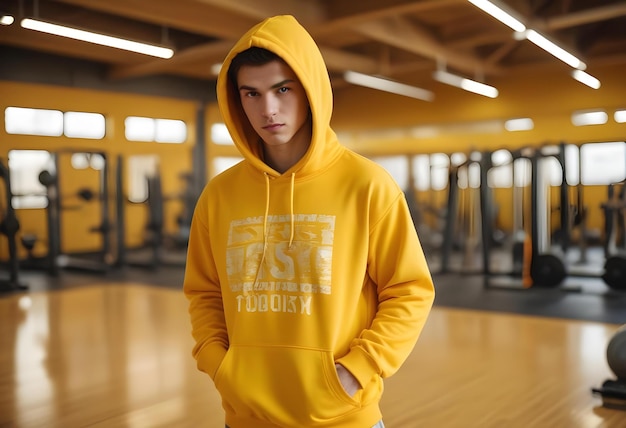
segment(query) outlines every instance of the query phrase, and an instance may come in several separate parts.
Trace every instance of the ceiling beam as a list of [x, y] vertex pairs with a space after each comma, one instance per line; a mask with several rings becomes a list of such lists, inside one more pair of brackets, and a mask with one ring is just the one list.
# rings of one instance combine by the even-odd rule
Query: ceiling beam
[[57, 0], [68, 4], [143, 21], [213, 37], [236, 40], [253, 25], [258, 21], [229, 11], [225, 11], [190, 0], [179, 0], [175, 2], [168, 0], [150, 0], [150, 7], [146, 7], [146, 3], [139, 1], [113, 0]]
[[427, 30], [401, 17], [372, 22], [368, 22], [356, 25], [353, 29], [372, 39], [436, 61], [440, 60], [445, 61], [446, 64], [466, 73], [473, 74], [477, 72], [494, 74], [500, 72], [496, 66], [483, 63], [479, 58], [449, 49], [432, 34]]
[[488, 45], [507, 43], [512, 40], [514, 40], [512, 32], [510, 33], [504, 33], [500, 32], [496, 33], [492, 32], [484, 32], [453, 40], [448, 40], [445, 45], [452, 49], [465, 49]]
[[506, 43], [501, 45], [485, 59], [485, 64], [496, 64], [500, 62], [516, 48], [518, 47], [519, 43], [517, 40], [511, 40]]
[[[159, 74], [170, 71], [174, 72], [179, 67], [183, 64], [196, 63], [201, 63], [206, 64], [208, 70], [215, 63], [221, 62], [232, 47], [231, 41], [221, 41], [192, 47], [178, 53], [171, 58], [165, 61], [161, 60], [153, 60], [139, 64], [114, 66], [110, 70], [108, 74], [109, 79], [116, 80], [148, 75]], [[211, 76], [207, 74], [206, 78]]]
[[394, 15], [421, 12], [426, 12], [456, 4], [464, 3], [468, 0], [388, 0], [384, 1], [376, 0], [365, 0], [355, 1], [345, 0], [343, 1], [334, 1], [329, 3], [327, 20], [331, 21], [360, 20], [367, 20], [378, 19]]
[[626, 3], [619, 3], [581, 11], [575, 12], [545, 20], [542, 26], [548, 30], [558, 30], [582, 25], [597, 22], [608, 20], [626, 15]]
[[317, 24], [324, 21], [326, 16], [326, 11], [322, 4], [317, 0], [308, 0], [304, 1], [296, 0], [239, 0], [235, 1], [231, 0], [195, 0], [196, 2], [226, 10], [257, 20], [261, 20], [267, 17], [276, 15], [289, 14], [294, 16], [305, 26]]
[[320, 46], [320, 48], [328, 69], [331, 71], [342, 72], [349, 70], [356, 71], [367, 74], [374, 74], [380, 71], [378, 61], [372, 58], [367, 56], [349, 53], [341, 50]]
[[312, 35], [317, 39], [322, 39], [325, 37], [333, 37], [335, 32], [349, 29], [353, 26], [366, 22], [412, 13], [427, 12], [463, 3], [467, 0], [421, 0], [398, 5], [384, 6], [386, 2], [377, 2], [378, 8], [369, 10], [356, 10], [357, 5], [352, 9], [350, 14], [337, 18], [329, 17], [327, 21], [310, 29]]

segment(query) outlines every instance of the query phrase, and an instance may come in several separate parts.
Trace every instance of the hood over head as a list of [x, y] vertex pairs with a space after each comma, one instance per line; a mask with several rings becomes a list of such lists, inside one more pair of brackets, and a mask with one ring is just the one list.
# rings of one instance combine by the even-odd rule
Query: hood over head
[[239, 53], [251, 47], [258, 47], [266, 49], [278, 55], [289, 65], [301, 82], [307, 95], [312, 116], [312, 139], [308, 150], [302, 158], [284, 174], [296, 173], [300, 177], [319, 170], [339, 154], [340, 148], [335, 134], [330, 125], [333, 103], [332, 90], [329, 75], [319, 48], [311, 36], [292, 15], [283, 15], [268, 18], [251, 28], [234, 46], [225, 58], [217, 82], [217, 95], [221, 114], [236, 146], [246, 160], [252, 164], [255, 168], [272, 176], [281, 175], [262, 161], [262, 149], [260, 139], [250, 124], [241, 106], [238, 92], [230, 81], [228, 72], [232, 59]]

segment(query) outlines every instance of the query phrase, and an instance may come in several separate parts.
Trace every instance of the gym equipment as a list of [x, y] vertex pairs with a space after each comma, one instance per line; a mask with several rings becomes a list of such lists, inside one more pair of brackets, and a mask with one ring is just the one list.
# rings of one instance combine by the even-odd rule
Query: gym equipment
[[9, 279], [0, 279], [0, 291], [11, 291], [15, 290], [26, 289], [27, 287], [19, 282], [19, 262], [17, 252], [16, 235], [20, 228], [20, 225], [12, 205], [12, 201], [13, 195], [11, 190], [10, 175], [9, 167], [3, 163], [0, 158], [0, 177], [4, 184], [4, 191], [6, 204], [4, 216], [0, 216], [0, 233], [6, 236], [8, 244], [9, 254], [8, 266], [9, 274]]
[[626, 229], [624, 226], [624, 218], [626, 214], [626, 182], [621, 182], [608, 185], [608, 201], [602, 205], [605, 216], [605, 227], [606, 237], [604, 252], [605, 250], [605, 260], [604, 271], [602, 278], [607, 285], [613, 289], [622, 291], [626, 291], [626, 247], [626, 239], [622, 238], [622, 243], [618, 242], [618, 235], [626, 233]]
[[[557, 146], [547, 146], [540, 148], [525, 149], [525, 153], [514, 152], [514, 163], [523, 158], [530, 160], [531, 184], [530, 236], [526, 236], [524, 227], [519, 228], [520, 223], [516, 218], [516, 213], [524, 216], [523, 197], [513, 188], [514, 224], [515, 241], [513, 251], [513, 270], [507, 275], [496, 275], [489, 265], [485, 267], [485, 285], [489, 287], [499, 287], [513, 289], [523, 289], [532, 286], [540, 288], [559, 288], [564, 291], [582, 292], [582, 286], [562, 285], [566, 278], [602, 278], [612, 289], [626, 290], [626, 183], [619, 183], [609, 186], [609, 202], [602, 205], [605, 211], [606, 235], [610, 240], [605, 243], [605, 261], [599, 260], [597, 252], [588, 254], [586, 239], [586, 210], [584, 205], [582, 184], [577, 185], [577, 206], [570, 205], [570, 187], [567, 182], [567, 174], [565, 154], [566, 146], [562, 143]], [[551, 188], [548, 159], [555, 159], [560, 167], [561, 183], [559, 187], [558, 205], [552, 206]], [[576, 255], [569, 252], [571, 245], [571, 232], [574, 225], [580, 226], [580, 236], [578, 260], [572, 260]], [[489, 211], [483, 211], [483, 243], [489, 243], [487, 232], [491, 226]], [[559, 220], [556, 234], [551, 226], [552, 215], [558, 213]], [[489, 207], [489, 194], [482, 193], [483, 210]], [[492, 165], [486, 161], [482, 163], [484, 179]], [[490, 246], [484, 246], [485, 260], [491, 260]], [[554, 242], [553, 236], [558, 236], [558, 242]]]
[[626, 324], [618, 329], [609, 342], [607, 347], [606, 354], [607, 362], [610, 368], [618, 379], [609, 379], [604, 381], [601, 388], [592, 388], [592, 392], [602, 397], [604, 407], [621, 410], [626, 410]]
[[[581, 264], [581, 257], [576, 263], [568, 258], [568, 251], [571, 245], [572, 206], [569, 199], [569, 186], [567, 182], [567, 174], [565, 154], [566, 148], [565, 143], [559, 143], [556, 153], [539, 151], [538, 156], [533, 157], [533, 172], [532, 197], [534, 222], [532, 236], [533, 247], [531, 263], [531, 275], [534, 285], [541, 287], [555, 287], [561, 285], [566, 277], [587, 278], [599, 278], [602, 273], [601, 262], [596, 266], [592, 263]], [[561, 184], [559, 188], [559, 204], [556, 208], [559, 214], [559, 245], [552, 245], [551, 241], [553, 233], [550, 223], [550, 219], [553, 209], [546, 208], [545, 201], [550, 201], [550, 184], [546, 178], [541, 175], [546, 173], [541, 171], [540, 160], [551, 156], [557, 160], [561, 170]], [[581, 291], [581, 287], [568, 286], [568, 291]], [[582, 189], [579, 184], [579, 206], [582, 202]], [[581, 211], [585, 209], [581, 205]]]
[[[451, 165], [448, 172], [448, 184], [447, 207], [441, 252], [441, 263], [439, 273], [449, 273], [478, 274], [483, 273], [483, 266], [479, 259], [481, 253], [479, 252], [481, 227], [480, 221], [481, 213], [479, 189], [471, 186], [471, 171], [480, 170], [480, 153], [474, 152], [469, 154], [467, 160], [457, 165]], [[459, 181], [463, 178], [467, 183], [466, 188], [460, 188]], [[462, 252], [454, 261], [455, 250]]]
[[607, 361], [611, 369], [619, 380], [626, 382], [626, 325], [617, 331], [609, 342], [607, 349]]
[[605, 263], [605, 272], [602, 277], [606, 284], [613, 289], [624, 291], [626, 290], [626, 257], [623, 255], [615, 255], [608, 258]]
[[522, 278], [524, 274], [524, 269], [525, 249], [528, 245], [529, 240], [524, 223], [524, 204], [525, 184], [527, 176], [527, 165], [528, 159], [523, 156], [523, 150], [512, 151], [512, 162], [511, 166], [512, 178], [512, 183], [513, 229], [511, 239], [511, 257], [512, 267], [511, 274], [516, 277]]
[[186, 182], [185, 189], [180, 198], [183, 202], [183, 207], [182, 211], [177, 218], [177, 223], [179, 227], [179, 232], [175, 239], [177, 245], [187, 247], [193, 214], [196, 202], [201, 194], [195, 192], [193, 180], [194, 178], [193, 174], [189, 173], [184, 173], [179, 177]]
[[448, 191], [446, 219], [443, 236], [442, 247], [440, 273], [450, 273], [450, 259], [453, 246], [455, 226], [456, 224], [458, 209], [458, 195], [459, 191], [458, 184], [458, 167], [456, 168], [450, 168], [448, 177]]
[[[143, 247], [134, 249], [127, 248], [125, 242], [125, 232], [126, 222], [125, 205], [127, 201], [124, 196], [123, 187], [124, 178], [123, 171], [124, 162], [121, 156], [117, 159], [116, 180], [116, 197], [117, 207], [116, 212], [118, 228], [117, 237], [117, 266], [121, 267], [128, 266], [155, 269], [166, 266], [184, 267], [186, 259], [186, 245], [193, 207], [191, 204], [196, 202], [192, 197], [185, 192], [181, 198], [176, 197], [170, 198], [165, 197], [162, 191], [160, 174], [145, 177], [148, 190], [148, 196], [144, 205], [147, 209], [148, 219], [144, 229], [145, 235]], [[164, 232], [164, 205], [167, 200], [182, 199], [184, 207], [184, 213], [176, 220], [180, 227], [187, 231], [187, 237], [168, 237]], [[173, 246], [177, 251], [168, 251]]]
[[[58, 173], [61, 169], [59, 160], [61, 155], [78, 153], [70, 150], [55, 152], [54, 156], [56, 174], [46, 170], [42, 171], [39, 175], [39, 180], [46, 188], [46, 196], [49, 202], [46, 210], [48, 229], [48, 253], [46, 257], [46, 262], [49, 273], [53, 276], [57, 276], [61, 268], [78, 270], [98, 274], [107, 273], [112, 265], [110, 237], [111, 224], [109, 220], [108, 169], [106, 154], [102, 152], [79, 152], [92, 156], [96, 155], [101, 157], [103, 161], [103, 166], [98, 172], [99, 187], [98, 193], [88, 188], [82, 188], [70, 195], [62, 192]], [[78, 209], [86, 202], [99, 201], [100, 223], [87, 230], [91, 233], [98, 233], [102, 239], [102, 247], [93, 254], [88, 255], [78, 254], [68, 254], [63, 252], [61, 237], [61, 220], [64, 211]], [[69, 205], [62, 203], [70, 196], [79, 200], [79, 204]]]
[[[498, 253], [494, 252], [493, 245], [490, 238], [495, 232], [491, 209], [493, 195], [488, 185], [489, 174], [495, 166], [492, 161], [492, 152], [484, 152], [481, 164], [481, 214], [482, 218], [484, 263], [485, 280], [484, 285], [489, 288], [524, 289], [531, 285], [529, 273], [530, 259], [530, 237], [526, 230], [528, 222], [525, 207], [526, 184], [530, 175], [530, 158], [534, 153], [533, 149], [523, 148], [511, 152], [511, 162], [498, 165], [498, 167], [509, 166], [511, 175], [512, 197], [511, 205], [513, 212], [512, 233], [502, 243]], [[499, 266], [499, 270], [494, 269], [494, 265]]]
[[[558, 254], [551, 244], [551, 234], [550, 219], [551, 213], [549, 209], [550, 193], [550, 184], [544, 166], [544, 160], [549, 156], [538, 150], [531, 158], [532, 169], [531, 188], [531, 196], [532, 216], [531, 231], [532, 253], [530, 268], [530, 275], [534, 286], [543, 287], [555, 287], [561, 284], [567, 275], [563, 254]], [[567, 201], [568, 194], [564, 166], [563, 151], [559, 149], [558, 159], [562, 169], [561, 201], [560, 206], [561, 222], [562, 226], [569, 223], [568, 210], [563, 208], [569, 205]], [[568, 238], [564, 237], [562, 242], [567, 242]]]
[[578, 172], [578, 183], [576, 187], [576, 204], [573, 208], [574, 212], [570, 219], [570, 223], [569, 227], [570, 231], [577, 227], [579, 231], [578, 243], [579, 255], [578, 261], [575, 264], [584, 266], [589, 262], [588, 251], [589, 247], [588, 242], [591, 235], [587, 225], [588, 215], [588, 208], [585, 204], [584, 199], [584, 186], [582, 182], [583, 169], [581, 159], [581, 149], [579, 145], [577, 148]]

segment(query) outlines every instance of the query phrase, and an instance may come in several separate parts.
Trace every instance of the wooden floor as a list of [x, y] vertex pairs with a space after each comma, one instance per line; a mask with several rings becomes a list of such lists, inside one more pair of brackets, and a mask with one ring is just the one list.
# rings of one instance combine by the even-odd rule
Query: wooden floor
[[[218, 396], [209, 378], [197, 371], [190, 353], [192, 344], [185, 300], [180, 291], [136, 284], [104, 284], [92, 286], [0, 296], [0, 427], [138, 427], [191, 427], [224, 428], [223, 415]], [[418, 345], [399, 373], [386, 381], [382, 408], [387, 428], [448, 427], [470, 428], [561, 427], [626, 427], [626, 412], [606, 409], [590, 391], [612, 375], [605, 360], [606, 346], [618, 325], [534, 317], [435, 307]]]

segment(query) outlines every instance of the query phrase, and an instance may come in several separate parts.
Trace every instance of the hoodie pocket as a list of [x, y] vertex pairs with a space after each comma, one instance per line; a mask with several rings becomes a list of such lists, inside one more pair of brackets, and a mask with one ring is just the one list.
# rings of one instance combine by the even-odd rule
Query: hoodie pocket
[[215, 376], [215, 384], [223, 399], [226, 410], [242, 417], [263, 419], [282, 426], [314, 426], [343, 416], [361, 408], [360, 392], [353, 398], [346, 393], [341, 385], [336, 372], [332, 353], [325, 351], [296, 348], [275, 347], [231, 346]]

